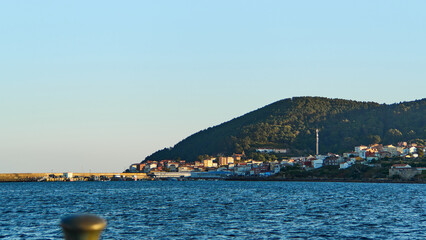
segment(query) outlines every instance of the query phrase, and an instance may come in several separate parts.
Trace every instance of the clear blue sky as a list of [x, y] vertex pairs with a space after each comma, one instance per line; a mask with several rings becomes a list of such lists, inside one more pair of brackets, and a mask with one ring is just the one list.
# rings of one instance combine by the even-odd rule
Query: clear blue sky
[[200, 1], [28, 1], [8, 0], [0, 3], [0, 172], [90, 171], [94, 172], [121, 171], [134, 162], [139, 162], [156, 150], [171, 146], [194, 132], [223, 122], [278, 100], [294, 96], [320, 96], [386, 103], [415, 100], [425, 97], [426, 75], [426, 1], [313, 1]]

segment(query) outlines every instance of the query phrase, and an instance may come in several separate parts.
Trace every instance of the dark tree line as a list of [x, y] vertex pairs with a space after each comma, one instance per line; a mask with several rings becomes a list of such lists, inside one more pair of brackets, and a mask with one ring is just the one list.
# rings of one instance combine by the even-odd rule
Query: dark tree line
[[424, 141], [426, 137], [426, 99], [389, 105], [370, 102], [361, 102], [339, 99], [331, 99], [319, 97], [298, 97], [279, 101], [214, 127], [206, 129], [192, 135], [178, 143], [174, 147], [159, 150], [146, 158], [151, 160], [172, 159], [182, 158], [193, 162], [200, 155], [210, 155], [239, 153], [243, 151], [247, 153], [254, 152], [256, 148], [272, 147], [277, 148], [286, 148], [290, 150], [291, 155], [300, 154], [313, 154], [315, 150], [315, 130], [320, 129], [320, 153], [334, 152], [338, 153], [352, 150], [355, 145], [378, 143], [390, 144], [400, 141]]

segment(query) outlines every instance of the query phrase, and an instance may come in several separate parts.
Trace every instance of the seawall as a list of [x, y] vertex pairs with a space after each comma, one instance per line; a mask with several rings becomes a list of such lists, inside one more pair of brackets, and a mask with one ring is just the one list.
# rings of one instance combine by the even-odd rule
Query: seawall
[[[0, 173], [0, 182], [17, 182], [36, 181], [44, 177], [48, 178], [52, 174], [56, 176], [63, 176], [63, 175], [62, 171], [61, 173]], [[116, 175], [119, 175], [125, 177], [131, 177], [135, 176], [139, 179], [149, 179], [149, 177], [145, 174], [147, 173], [73, 173], [73, 177], [85, 177], [98, 176], [96, 177], [105, 176], [111, 178]]]

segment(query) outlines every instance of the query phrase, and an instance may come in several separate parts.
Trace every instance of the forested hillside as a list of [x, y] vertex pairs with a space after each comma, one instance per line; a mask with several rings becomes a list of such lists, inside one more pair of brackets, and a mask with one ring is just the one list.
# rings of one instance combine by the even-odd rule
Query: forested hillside
[[315, 154], [315, 128], [320, 130], [320, 153], [332, 152], [337, 153], [351, 150], [356, 145], [362, 144], [381, 143], [387, 144], [417, 139], [423, 141], [426, 137], [426, 99], [389, 105], [370, 102], [361, 102], [339, 99], [331, 99], [320, 97], [295, 97], [276, 102], [217, 126], [206, 129], [192, 135], [178, 143], [172, 148], [165, 148], [154, 153], [146, 158], [150, 160], [175, 159], [185, 159], [191, 161], [196, 160], [197, 156], [206, 154], [210, 155], [254, 152], [256, 148], [285, 148], [290, 150], [290, 155]]

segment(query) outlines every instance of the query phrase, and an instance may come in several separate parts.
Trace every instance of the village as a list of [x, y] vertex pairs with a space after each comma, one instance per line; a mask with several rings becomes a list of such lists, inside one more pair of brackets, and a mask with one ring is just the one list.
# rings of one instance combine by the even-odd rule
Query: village
[[[426, 182], [426, 169], [425, 146], [412, 143], [400, 142], [396, 145], [388, 145], [376, 144], [355, 146], [353, 151], [346, 152], [341, 155], [330, 153], [324, 155], [318, 154], [306, 156], [288, 157], [288, 149], [260, 148], [256, 149], [257, 156], [261, 156], [264, 160], [249, 158], [245, 153], [214, 157], [200, 156], [200, 160], [193, 162], [182, 160], [163, 160], [159, 161], [149, 160], [133, 164], [122, 173], [74, 173], [70, 172], [58, 173], [26, 173], [0, 174], [0, 182], [11, 181], [128, 181], [151, 180], [240, 180], [275, 180], [344, 181], [389, 181], [394, 182], [403, 181]], [[263, 156], [276, 156], [268, 159]]]
[[[385, 159], [393, 159], [398, 158], [406, 160], [416, 159], [424, 156], [424, 146], [418, 146], [414, 143], [400, 142], [396, 146], [390, 145], [375, 144], [368, 146], [355, 146], [353, 152], [346, 152], [341, 155], [330, 153], [323, 155], [318, 154], [314, 156], [284, 157], [280, 160], [268, 161], [258, 161], [248, 158], [244, 153], [227, 156], [210, 157], [199, 161], [189, 162], [182, 160], [177, 161], [173, 160], [165, 160], [157, 161], [147, 160], [141, 163], [132, 164], [125, 172], [130, 173], [145, 173], [149, 176], [155, 179], [221, 179], [233, 177], [251, 177], [266, 178], [278, 174], [283, 170], [290, 167], [297, 167], [306, 171], [317, 169], [328, 166], [333, 166], [339, 169], [346, 169], [356, 164], [359, 164], [373, 167], [376, 166], [378, 161]], [[409, 179], [425, 171], [426, 167], [412, 167], [408, 164], [401, 163], [393, 164], [389, 169], [389, 178], [397, 176], [403, 179]], [[260, 148], [255, 151], [259, 153], [276, 154], [282, 154], [288, 151], [285, 149]]]

